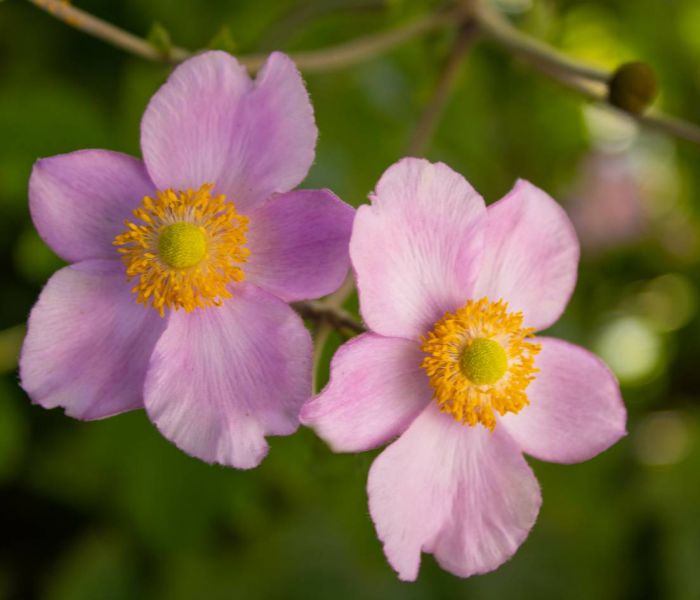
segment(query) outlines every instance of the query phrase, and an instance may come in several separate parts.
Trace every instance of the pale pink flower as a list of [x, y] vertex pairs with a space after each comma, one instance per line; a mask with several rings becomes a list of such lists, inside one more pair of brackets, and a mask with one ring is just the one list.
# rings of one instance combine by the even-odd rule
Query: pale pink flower
[[368, 481], [369, 509], [389, 562], [404, 581], [416, 579], [422, 552], [432, 553], [443, 568], [462, 577], [491, 571], [507, 560], [527, 537], [542, 504], [538, 484], [522, 453], [544, 460], [566, 463], [588, 460], [624, 436], [626, 416], [617, 381], [601, 360], [582, 348], [557, 339], [533, 336], [534, 331], [545, 329], [558, 320], [575, 286], [579, 247], [572, 226], [561, 207], [535, 186], [520, 180], [505, 198], [488, 207], [465, 179], [445, 165], [407, 158], [390, 167], [379, 181], [370, 205], [358, 209], [350, 244], [351, 261], [356, 272], [362, 316], [371, 331], [348, 342], [334, 355], [329, 385], [302, 409], [302, 422], [312, 426], [338, 452], [361, 452], [396, 439], [372, 464]]
[[53, 250], [72, 265], [58, 271], [48, 282], [31, 314], [20, 364], [21, 383], [34, 402], [46, 408], [63, 407], [68, 415], [81, 419], [99, 419], [142, 407], [164, 436], [188, 453], [206, 461], [243, 468], [255, 467], [267, 453], [266, 435], [288, 435], [298, 428], [298, 412], [311, 390], [311, 340], [303, 322], [287, 303], [327, 295], [340, 285], [349, 267], [348, 243], [354, 211], [327, 190], [291, 190], [304, 179], [313, 160], [317, 133], [311, 104], [299, 72], [287, 56], [274, 52], [253, 81], [242, 66], [226, 52], [207, 52], [180, 64], [151, 100], [141, 122], [142, 160], [106, 150], [86, 150], [39, 160], [34, 166], [29, 189], [31, 215], [40, 235]]
[[587, 253], [592, 255], [638, 242], [644, 236], [649, 224], [649, 215], [645, 206], [642, 187], [638, 178], [631, 167], [628, 156], [599, 154], [589, 155], [580, 165], [578, 178], [572, 195], [568, 204], [569, 212], [584, 251], [584, 257]]

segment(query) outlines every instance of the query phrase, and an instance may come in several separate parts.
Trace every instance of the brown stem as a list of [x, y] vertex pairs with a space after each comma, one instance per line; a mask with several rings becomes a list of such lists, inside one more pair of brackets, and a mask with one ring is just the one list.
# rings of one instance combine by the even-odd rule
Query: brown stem
[[543, 65], [538, 65], [536, 68], [564, 87], [574, 92], [590, 101], [603, 104], [610, 109], [635, 120], [642, 125], [671, 135], [695, 144], [700, 145], [700, 127], [692, 123], [666, 115], [658, 111], [652, 110], [643, 114], [630, 113], [607, 103], [607, 87], [557, 72], [549, 69]]
[[110, 44], [146, 59], [155, 61], [176, 62], [183, 60], [191, 54], [187, 50], [177, 47], [173, 47], [166, 53], [157, 49], [146, 40], [117, 27], [61, 0], [28, 0], [34, 5], [48, 12], [56, 18], [77, 29], [102, 40]]
[[469, 20], [462, 25], [450, 52], [440, 72], [431, 98], [422, 113], [407, 148], [407, 154], [411, 156], [418, 156], [423, 154], [437, 127], [448, 100], [457, 82], [463, 61], [474, 39], [477, 30], [473, 22]]
[[[364, 36], [354, 40], [319, 50], [291, 53], [290, 56], [301, 70], [309, 73], [324, 72], [340, 69], [369, 59], [386, 52], [414, 38], [454, 23], [455, 12], [441, 12], [427, 15], [394, 29]], [[161, 51], [145, 40], [92, 15], [61, 0], [28, 0], [33, 4], [71, 26], [120, 48], [149, 60], [167, 62], [179, 62], [192, 55], [191, 51], [175, 46], [169, 48], [167, 52]], [[238, 56], [239, 62], [254, 71], [260, 68], [267, 58], [267, 54], [251, 54]]]
[[307, 314], [311, 316], [316, 311], [317, 324], [314, 334], [314, 350], [312, 368], [312, 388], [314, 393], [318, 393], [318, 373], [325, 346], [332, 331], [336, 328], [335, 324], [341, 322], [336, 319], [344, 320], [344, 326], [351, 324], [351, 330], [358, 332], [364, 331], [363, 326], [355, 321], [341, 308], [354, 289], [354, 278], [350, 272], [339, 289], [328, 297], [324, 302], [313, 302], [299, 303], [295, 306], [299, 311], [299, 304], [303, 304]]
[[518, 31], [500, 15], [481, 2], [477, 2], [473, 14], [481, 32], [503, 46], [515, 56], [528, 62], [538, 70], [567, 88], [591, 101], [605, 104], [612, 109], [628, 116], [643, 125], [663, 132], [692, 143], [700, 145], [700, 127], [692, 123], [653, 110], [642, 114], [631, 113], [612, 106], [607, 101], [607, 84], [613, 74], [606, 71], [597, 69], [571, 59], [542, 43]]
[[366, 331], [365, 327], [349, 313], [340, 307], [336, 308], [328, 305], [326, 302], [318, 301], [305, 301], [296, 303], [292, 306], [303, 318], [318, 321], [324, 320], [331, 324], [335, 329], [341, 330], [345, 330], [354, 334], [362, 333]]
[[575, 76], [595, 81], [607, 82], [610, 76], [607, 71], [580, 62], [558, 52], [546, 44], [523, 33], [512, 26], [504, 17], [481, 1], [475, 4], [473, 13], [478, 22], [482, 32], [508, 49], [511, 53], [533, 64], [543, 64], [552, 70], [565, 73], [570, 76]]

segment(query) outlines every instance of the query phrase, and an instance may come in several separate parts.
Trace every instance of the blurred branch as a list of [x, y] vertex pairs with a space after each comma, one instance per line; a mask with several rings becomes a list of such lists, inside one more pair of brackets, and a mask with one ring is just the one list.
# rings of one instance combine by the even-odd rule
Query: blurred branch
[[607, 89], [603, 86], [595, 85], [575, 77], [569, 77], [549, 71], [545, 68], [538, 68], [544, 73], [566, 88], [573, 91], [587, 99], [593, 102], [603, 103], [612, 110], [635, 120], [647, 127], [688, 141], [700, 145], [700, 128], [694, 124], [653, 110], [643, 114], [634, 114], [611, 105], [607, 101]]
[[306, 313], [307, 318], [317, 319], [317, 326], [314, 331], [314, 349], [312, 371], [312, 389], [314, 393], [318, 393], [318, 373], [324, 350], [329, 337], [333, 330], [347, 328], [358, 334], [366, 330], [363, 326], [342, 309], [344, 303], [354, 290], [354, 281], [352, 272], [350, 272], [339, 289], [328, 297], [322, 302], [304, 302], [295, 304], [295, 308], [302, 314]]
[[[308, 72], [327, 72], [355, 64], [384, 53], [414, 38], [419, 37], [437, 29], [454, 24], [454, 13], [442, 12], [423, 16], [407, 24], [382, 32], [365, 36], [345, 43], [319, 50], [299, 52], [289, 54], [301, 71]], [[259, 57], [260, 64], [265, 57]]]
[[294, 303], [293, 307], [303, 318], [317, 321], [324, 320], [328, 321], [335, 329], [343, 330], [356, 334], [365, 332], [366, 328], [349, 313], [340, 307], [333, 307], [322, 301], [306, 301]]
[[258, 39], [257, 44], [261, 50], [270, 50], [284, 45], [287, 40], [291, 39], [298, 33], [299, 29], [308, 26], [310, 22], [332, 14], [334, 17], [351, 15], [355, 17], [359, 14], [368, 14], [375, 13], [379, 15], [385, 14], [387, 9], [386, 0], [315, 0], [305, 4], [291, 4], [284, 13], [264, 31]]
[[481, 32], [503, 46], [515, 56], [528, 62], [540, 71], [565, 87], [591, 101], [605, 104], [612, 109], [637, 121], [643, 125], [691, 142], [700, 145], [700, 127], [692, 123], [654, 111], [639, 114], [623, 110], [610, 104], [608, 100], [608, 84], [613, 74], [589, 66], [569, 58], [546, 45], [518, 31], [506, 19], [480, 1], [475, 7], [473, 14]]
[[527, 35], [514, 28], [502, 15], [482, 2], [478, 2], [474, 8], [474, 18], [478, 21], [481, 31], [489, 37], [498, 42], [512, 53], [536, 66], [543, 66], [549, 70], [563, 73], [569, 76], [576, 76], [595, 81], [607, 83], [610, 76], [607, 71], [593, 67], [570, 58], [558, 52], [546, 44]]
[[[326, 72], [352, 65], [388, 51], [412, 39], [454, 23], [455, 12], [440, 12], [424, 16], [404, 25], [382, 32], [369, 35], [344, 43], [318, 50], [289, 53], [300, 70], [307, 72]], [[58, 19], [75, 28], [148, 60], [167, 62], [179, 62], [190, 56], [192, 52], [174, 45], [166, 51], [158, 49], [146, 40], [130, 33], [69, 4], [63, 0], [27, 0]], [[239, 62], [252, 70], [258, 70], [267, 58], [267, 54], [238, 55]]]
[[26, 332], [26, 327], [23, 323], [0, 331], [0, 373], [8, 373], [15, 370], [17, 367], [21, 346]]
[[467, 20], [462, 26], [441, 71], [438, 76], [437, 82], [431, 98], [422, 113], [407, 148], [407, 154], [411, 156], [417, 156], [423, 153], [435, 131], [448, 100], [455, 86], [464, 59], [473, 41], [477, 31], [473, 21]]
[[89, 34], [110, 44], [146, 59], [156, 61], [176, 62], [186, 59], [190, 54], [187, 50], [174, 46], [167, 52], [158, 49], [146, 40], [117, 27], [61, 0], [28, 0], [33, 4], [49, 13], [70, 26]]

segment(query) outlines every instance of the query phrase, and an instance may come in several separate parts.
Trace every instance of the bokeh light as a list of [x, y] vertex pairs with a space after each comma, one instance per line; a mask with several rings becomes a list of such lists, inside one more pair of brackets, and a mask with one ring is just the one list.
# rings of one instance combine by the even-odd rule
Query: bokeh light
[[604, 359], [624, 384], [637, 384], [644, 383], [659, 373], [665, 357], [665, 350], [662, 338], [649, 322], [641, 318], [633, 316], [624, 316], [616, 319], [604, 327], [596, 341], [595, 347], [600, 356]]

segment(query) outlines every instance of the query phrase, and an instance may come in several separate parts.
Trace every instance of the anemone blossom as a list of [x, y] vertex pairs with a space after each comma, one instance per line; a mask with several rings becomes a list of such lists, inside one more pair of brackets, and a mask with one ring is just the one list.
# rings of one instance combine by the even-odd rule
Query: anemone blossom
[[560, 206], [535, 186], [520, 180], [506, 197], [486, 208], [483, 201], [465, 179], [445, 165], [407, 158], [390, 167], [378, 182], [371, 204], [357, 210], [350, 245], [351, 261], [357, 277], [361, 313], [370, 331], [342, 345], [332, 361], [330, 382], [321, 394], [306, 404], [300, 417], [338, 452], [361, 452], [396, 439], [372, 463], [367, 485], [370, 513], [389, 562], [403, 580], [416, 579], [422, 552], [432, 553], [443, 568], [462, 577], [492, 571], [513, 555], [534, 525], [541, 503], [540, 488], [522, 453], [547, 461], [570, 463], [586, 460], [608, 448], [625, 434], [626, 415], [617, 381], [601, 360], [582, 348], [557, 339], [533, 334], [552, 325], [562, 313], [575, 286], [579, 249], [573, 227]]
[[141, 123], [142, 160], [106, 150], [86, 150], [39, 160], [32, 171], [29, 189], [31, 216], [43, 240], [69, 264], [49, 280], [31, 314], [20, 363], [21, 384], [34, 402], [46, 408], [63, 407], [68, 415], [81, 419], [98, 419], [142, 407], [163, 435], [187, 453], [204, 460], [246, 469], [257, 465], [267, 452], [266, 435], [285, 435], [297, 430], [299, 409], [310, 393], [311, 339], [289, 302], [327, 295], [341, 284], [349, 265], [347, 248], [354, 211], [327, 190], [293, 190], [305, 177], [313, 161], [317, 132], [312, 107], [302, 79], [291, 59], [274, 52], [254, 81], [234, 58], [223, 52], [206, 52], [179, 65], [149, 103]]

